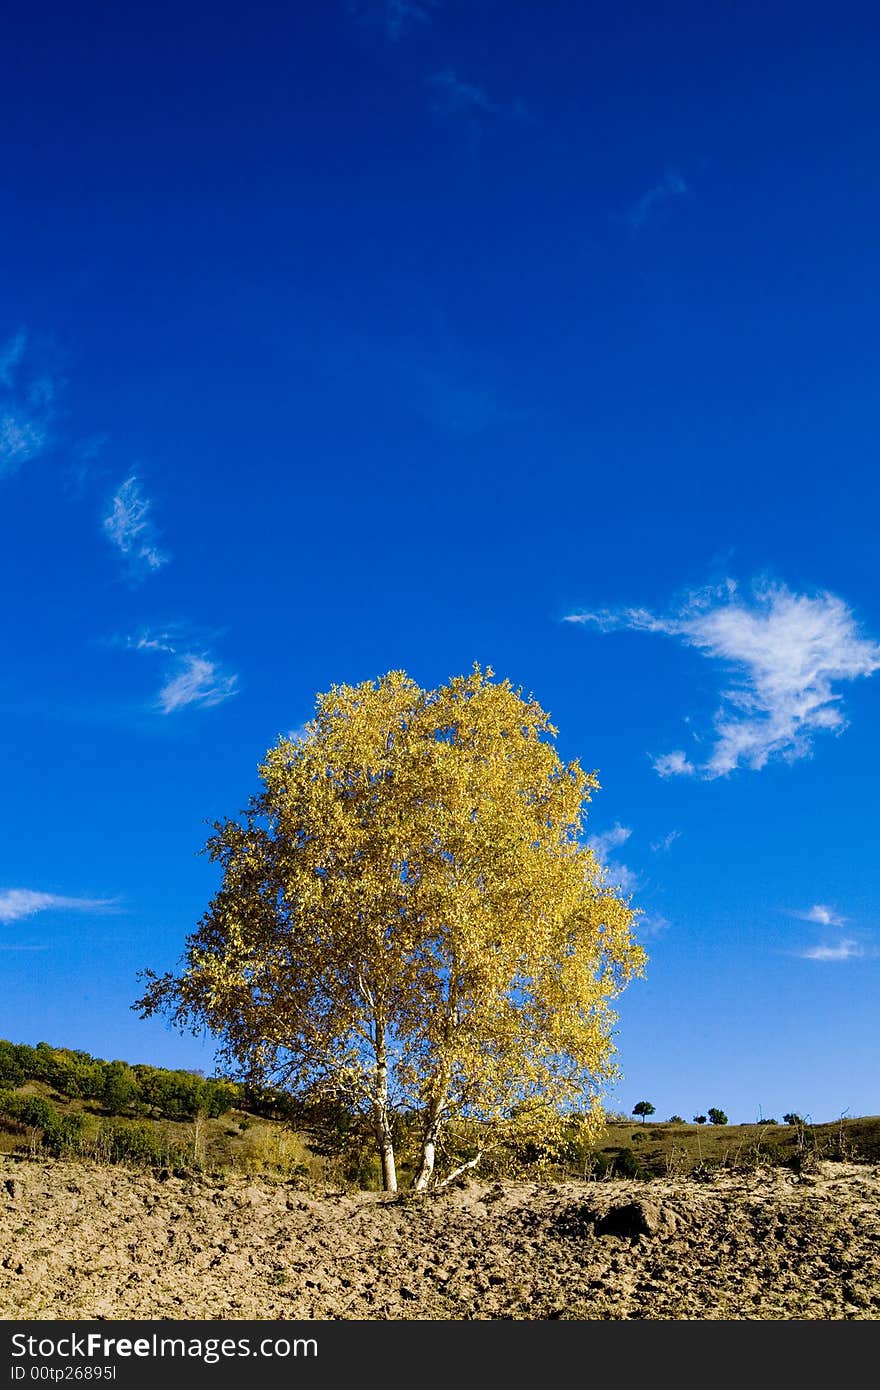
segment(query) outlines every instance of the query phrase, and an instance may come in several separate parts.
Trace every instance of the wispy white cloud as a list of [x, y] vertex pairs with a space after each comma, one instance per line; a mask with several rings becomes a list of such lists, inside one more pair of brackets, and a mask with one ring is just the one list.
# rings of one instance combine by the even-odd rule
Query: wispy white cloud
[[616, 822], [612, 828], [604, 832], [588, 836], [586, 843], [606, 871], [609, 879], [625, 893], [633, 893], [639, 885], [639, 876], [625, 864], [611, 860], [610, 856], [611, 852], [627, 841], [632, 833], [631, 829]]
[[663, 915], [655, 913], [644, 914], [638, 919], [637, 930], [639, 937], [655, 937], [663, 934], [670, 929], [671, 924]]
[[0, 417], [0, 476], [14, 472], [23, 464], [27, 462], [41, 452], [47, 441], [46, 431], [36, 423], [18, 414], [3, 413]]
[[206, 647], [204, 634], [197, 634], [185, 624], [179, 622], [162, 629], [146, 629], [130, 636], [109, 638], [109, 645], [124, 647], [128, 650], [172, 659], [165, 662], [164, 679], [155, 701], [155, 708], [165, 714], [170, 714], [191, 705], [207, 707], [216, 706], [238, 693], [239, 678], [236, 674], [225, 672], [220, 663]]
[[447, 68], [426, 78], [426, 83], [432, 90], [439, 104], [448, 110], [464, 112], [491, 112], [498, 109], [483, 88], [474, 83], [461, 79], [452, 68]]
[[675, 612], [660, 616], [638, 607], [568, 615], [567, 621], [596, 625], [602, 632], [625, 629], [671, 636], [726, 665], [733, 675], [733, 684], [721, 693], [721, 704], [715, 718], [715, 741], [709, 758], [697, 768], [680, 749], [653, 759], [660, 776], [698, 773], [707, 780], [727, 775], [742, 765], [758, 771], [776, 756], [790, 761], [810, 755], [815, 734], [825, 731], [841, 732], [846, 726], [836, 685], [880, 670], [880, 645], [860, 634], [852, 613], [844, 601], [827, 591], [814, 596], [793, 593], [783, 584], [754, 584], [751, 598], [740, 598], [735, 582], [691, 594]]
[[631, 232], [635, 234], [665, 205], [675, 199], [685, 197], [689, 194], [688, 186], [682, 177], [674, 172], [667, 172], [664, 178], [647, 190], [630, 209], [626, 216], [626, 220]]
[[403, 38], [416, 27], [429, 21], [432, 11], [436, 8], [437, 0], [385, 0], [385, 27], [387, 35], [393, 42]]
[[179, 649], [180, 638], [176, 631], [172, 630], [156, 631], [146, 631], [136, 636], [129, 636], [124, 641], [124, 645], [130, 649], [139, 651], [158, 652], [173, 654], [177, 653]]
[[606, 862], [609, 852], [627, 841], [631, 836], [632, 830], [617, 822], [610, 830], [589, 836], [586, 843], [600, 861]]
[[168, 714], [193, 704], [208, 707], [218, 705], [237, 692], [238, 676], [224, 674], [218, 664], [204, 655], [189, 653], [181, 656], [178, 671], [160, 690], [157, 703], [163, 713]]
[[826, 904], [815, 904], [806, 910], [789, 909], [788, 915], [805, 921], [819, 924], [825, 926], [841, 926], [848, 920]]
[[23, 360], [27, 339], [24, 330], [20, 330], [0, 348], [0, 384], [8, 389], [13, 387], [16, 370]]
[[12, 475], [23, 465], [44, 451], [50, 440], [49, 430], [56, 387], [54, 379], [46, 373], [35, 375], [26, 371], [27, 335], [22, 329], [0, 347], [0, 477]]
[[627, 865], [619, 861], [609, 861], [605, 866], [609, 879], [623, 894], [628, 895], [633, 893], [642, 885], [639, 875]]
[[0, 890], [0, 923], [6, 924], [25, 919], [47, 910], [84, 911], [108, 911], [119, 905], [117, 900], [66, 896], [27, 889], [14, 889]]
[[844, 939], [835, 945], [820, 945], [807, 949], [800, 953], [803, 959], [827, 962], [832, 961], [840, 961], [863, 958], [866, 954], [863, 948], [853, 939]]
[[396, 42], [406, 37], [421, 26], [429, 22], [439, 0], [348, 0], [348, 11], [357, 19], [371, 26], [380, 26], [384, 31], [386, 38], [392, 42]]
[[462, 116], [495, 116], [522, 122], [530, 122], [530, 117], [522, 102], [518, 100], [511, 104], [501, 104], [491, 98], [485, 88], [474, 82], [461, 77], [453, 68], [449, 67], [432, 74], [425, 79], [425, 85], [430, 90], [435, 108], [439, 111]]
[[156, 529], [151, 517], [151, 502], [142, 495], [137, 474], [132, 474], [120, 486], [111, 501], [109, 513], [103, 519], [103, 528], [108, 538], [128, 561], [130, 573], [137, 578], [156, 571], [168, 562], [169, 556], [158, 548]]
[[659, 755], [651, 758], [652, 765], [660, 777], [667, 777], [681, 775], [693, 775], [696, 771], [694, 764], [690, 761], [682, 750], [674, 750], [665, 754]]
[[674, 829], [658, 840], [651, 843], [650, 847], [653, 853], [667, 853], [675, 841], [681, 837], [682, 832], [678, 829]]

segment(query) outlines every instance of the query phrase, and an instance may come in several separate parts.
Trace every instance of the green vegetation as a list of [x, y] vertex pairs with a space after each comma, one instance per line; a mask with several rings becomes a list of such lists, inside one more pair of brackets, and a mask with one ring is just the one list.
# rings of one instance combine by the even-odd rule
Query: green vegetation
[[717, 1107], [713, 1107], [708, 1109], [708, 1119], [714, 1125], [728, 1125], [728, 1117], [724, 1111]]
[[[364, 1118], [338, 1101], [306, 1104], [271, 1089], [248, 1089], [217, 1078], [208, 1080], [193, 1073], [102, 1061], [82, 1052], [40, 1044], [33, 1048], [0, 1041], [0, 1152], [132, 1164], [165, 1171], [262, 1174], [289, 1181], [379, 1189], [383, 1178], [370, 1129]], [[549, 1181], [573, 1177], [606, 1180], [710, 1175], [713, 1170], [782, 1165], [804, 1172], [821, 1159], [880, 1162], [880, 1117], [844, 1118], [825, 1124], [808, 1123], [792, 1112], [782, 1126], [765, 1119], [749, 1125], [731, 1125], [699, 1116], [689, 1125], [676, 1115], [668, 1121], [635, 1127], [625, 1114], [609, 1116], [602, 1132], [592, 1140], [575, 1126], [559, 1142], [549, 1144], [525, 1132], [486, 1152], [476, 1172], [482, 1179], [528, 1175]], [[394, 1139], [401, 1156], [401, 1174], [408, 1178], [418, 1162], [421, 1119], [415, 1112], [394, 1116]], [[451, 1167], [467, 1164], [484, 1144], [478, 1124], [453, 1126], [447, 1136], [443, 1159]], [[233, 1103], [217, 1114], [221, 1097], [232, 1095]]]
[[227, 1112], [241, 1099], [241, 1087], [223, 1078], [205, 1078], [196, 1072], [168, 1070], [140, 1064], [132, 1066], [123, 1061], [103, 1061], [83, 1051], [54, 1047], [40, 1041], [35, 1047], [0, 1040], [0, 1088], [17, 1088], [29, 1082], [41, 1082], [66, 1099], [96, 1100], [108, 1114], [188, 1119], [200, 1114], [214, 1118]]
[[647, 1117], [655, 1113], [655, 1105], [645, 1100], [636, 1103], [633, 1109], [632, 1113], [637, 1116], [641, 1117], [643, 1124]]

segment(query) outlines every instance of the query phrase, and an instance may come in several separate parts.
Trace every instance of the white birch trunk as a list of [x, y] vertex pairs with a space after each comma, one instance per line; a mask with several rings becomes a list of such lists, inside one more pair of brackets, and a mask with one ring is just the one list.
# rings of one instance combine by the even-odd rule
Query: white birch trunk
[[384, 1030], [377, 1027], [377, 1043], [376, 1056], [377, 1060], [374, 1108], [374, 1124], [377, 1143], [380, 1155], [382, 1170], [383, 1190], [396, 1193], [398, 1188], [393, 1140], [388, 1105], [388, 1066]]

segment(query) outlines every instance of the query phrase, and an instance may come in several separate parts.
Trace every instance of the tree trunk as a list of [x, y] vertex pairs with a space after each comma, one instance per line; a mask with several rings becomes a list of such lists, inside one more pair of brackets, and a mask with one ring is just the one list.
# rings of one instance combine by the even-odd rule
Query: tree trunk
[[430, 1103], [422, 1144], [421, 1167], [413, 1183], [413, 1190], [420, 1191], [427, 1188], [433, 1176], [436, 1156], [436, 1145], [445, 1106], [445, 1095], [443, 1089], [438, 1089], [438, 1097]]
[[391, 1135], [386, 1123], [382, 1125], [377, 1123], [377, 1141], [379, 1146], [382, 1169], [383, 1190], [394, 1193], [398, 1191], [395, 1157]]
[[376, 1071], [376, 1083], [374, 1105], [374, 1127], [382, 1168], [383, 1190], [394, 1193], [398, 1190], [396, 1167], [391, 1126], [388, 1105], [388, 1065], [384, 1029], [377, 1026]]

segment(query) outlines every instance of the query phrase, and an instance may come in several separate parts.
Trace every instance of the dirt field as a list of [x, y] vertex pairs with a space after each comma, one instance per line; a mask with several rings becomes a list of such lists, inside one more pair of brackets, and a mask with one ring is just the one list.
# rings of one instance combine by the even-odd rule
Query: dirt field
[[826, 1162], [806, 1176], [780, 1168], [704, 1179], [659, 1179], [652, 1182], [466, 1183], [430, 1197], [392, 1199], [377, 1193], [311, 1192], [281, 1181], [155, 1176], [133, 1170], [59, 1161], [0, 1161], [0, 1316], [4, 1319], [404, 1319], [827, 1320], [880, 1318], [880, 1167]]

